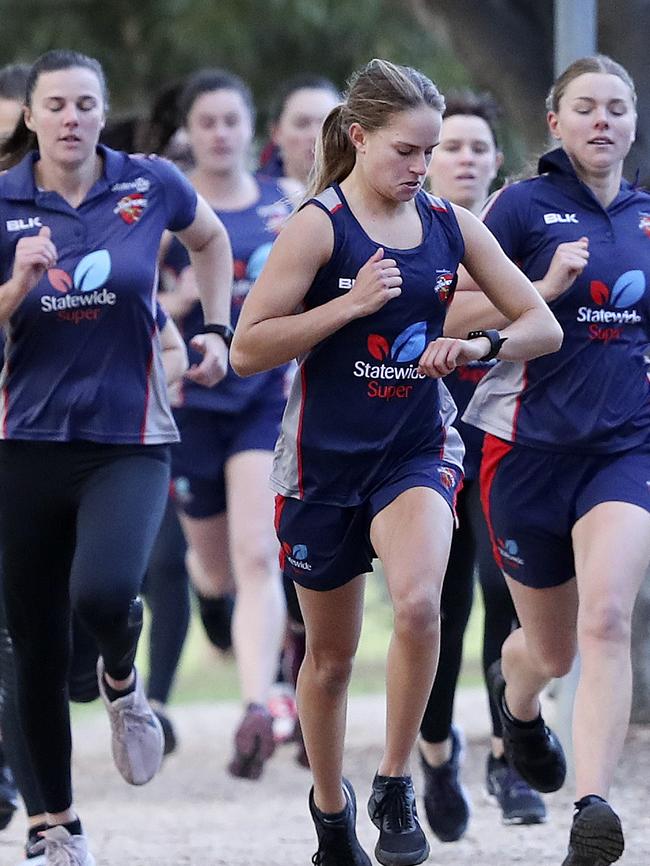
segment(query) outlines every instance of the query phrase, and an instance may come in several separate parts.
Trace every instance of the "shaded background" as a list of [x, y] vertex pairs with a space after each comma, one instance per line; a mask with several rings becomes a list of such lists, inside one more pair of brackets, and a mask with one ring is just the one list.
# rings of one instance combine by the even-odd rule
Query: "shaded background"
[[[544, 99], [553, 77], [553, 0], [283, 0], [80, 0], [0, 0], [0, 64], [30, 60], [52, 47], [74, 48], [97, 57], [104, 64], [112, 93], [113, 117], [147, 118], [152, 100], [162, 87], [203, 65], [217, 65], [232, 69], [251, 84], [259, 109], [258, 137], [263, 138], [269, 105], [279, 82], [292, 75], [306, 73], [326, 75], [342, 88], [351, 71], [375, 55], [419, 67], [436, 81], [443, 92], [451, 87], [468, 86], [490, 90], [506, 109], [502, 138], [509, 172], [519, 172], [526, 161], [546, 147]], [[639, 97], [639, 135], [627, 164], [627, 174], [632, 178], [638, 168], [642, 179], [650, 175], [650, 54], [648, 50], [650, 0], [602, 0], [598, 5], [598, 48], [626, 65], [636, 80]]]

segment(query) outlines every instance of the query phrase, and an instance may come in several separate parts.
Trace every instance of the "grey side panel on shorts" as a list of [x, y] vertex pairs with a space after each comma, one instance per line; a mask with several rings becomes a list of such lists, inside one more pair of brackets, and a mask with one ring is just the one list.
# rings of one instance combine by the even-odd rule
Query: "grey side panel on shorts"
[[463, 417], [464, 421], [507, 441], [513, 441], [516, 433], [514, 428], [520, 399], [525, 386], [526, 374], [526, 364], [503, 361], [499, 361], [478, 384]]

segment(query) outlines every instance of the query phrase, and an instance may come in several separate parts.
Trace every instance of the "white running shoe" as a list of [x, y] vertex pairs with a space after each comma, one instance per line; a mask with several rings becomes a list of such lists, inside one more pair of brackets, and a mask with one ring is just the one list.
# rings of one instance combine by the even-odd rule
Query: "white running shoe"
[[134, 691], [113, 701], [109, 700], [105, 690], [103, 658], [99, 657], [97, 665], [98, 682], [100, 694], [108, 711], [112, 734], [112, 752], [115, 765], [125, 781], [133, 785], [142, 785], [150, 781], [159, 770], [163, 759], [164, 737], [161, 725], [146, 699], [139, 676], [134, 669], [136, 679]]
[[[82, 835], [71, 835], [64, 827], [59, 825], [44, 831], [45, 849], [44, 862], [45, 866], [95, 866], [96, 862], [89, 850], [86, 837]], [[25, 862], [31, 865], [37, 861], [30, 859]]]

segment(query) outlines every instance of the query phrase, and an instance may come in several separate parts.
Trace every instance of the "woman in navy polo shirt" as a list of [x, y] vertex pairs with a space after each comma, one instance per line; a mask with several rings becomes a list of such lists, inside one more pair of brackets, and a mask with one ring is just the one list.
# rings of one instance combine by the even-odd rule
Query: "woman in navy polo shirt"
[[[156, 773], [162, 757], [162, 731], [145, 698], [133, 662], [142, 621], [138, 592], [165, 505], [169, 479], [169, 444], [178, 438], [168, 404], [156, 319], [157, 253], [163, 230], [177, 232], [192, 254], [203, 303], [207, 332], [228, 323], [231, 263], [228, 239], [220, 222], [173, 166], [162, 160], [135, 159], [96, 144], [108, 109], [104, 76], [97, 61], [75, 52], [52, 51], [37, 59], [29, 76], [24, 117], [0, 152], [0, 167], [9, 169], [0, 179], [0, 317], [7, 334], [0, 403], [0, 543], [3, 559], [3, 590], [8, 625], [15, 651], [19, 712], [47, 816], [45, 861], [90, 866], [94, 862], [72, 803], [70, 771], [70, 732], [67, 690], [71, 608], [99, 645], [98, 685], [111, 719], [114, 762], [128, 783], [144, 784]], [[211, 385], [225, 374], [227, 349], [219, 333], [202, 333], [195, 340], [205, 354], [187, 375]]]
[[[549, 678], [568, 672], [578, 647], [582, 663], [575, 704], [573, 733], [577, 795], [566, 866], [606, 866], [620, 858], [624, 844], [620, 820], [606, 801], [628, 725], [631, 694], [630, 634], [633, 605], [650, 559], [650, 408], [646, 353], [650, 332], [650, 239], [646, 227], [650, 196], [622, 179], [623, 163], [636, 134], [635, 86], [625, 69], [606, 56], [583, 57], [568, 67], [552, 87], [547, 104], [549, 129], [561, 146], [541, 158], [538, 176], [503, 189], [490, 206], [484, 220], [510, 256], [537, 285], [566, 332], [561, 352], [524, 364], [498, 364], [478, 386], [464, 419], [487, 432], [481, 471], [482, 496], [497, 560], [507, 577], [521, 626], [503, 643], [503, 677], [494, 669], [492, 686], [500, 704], [507, 757], [531, 786], [552, 791], [563, 783], [562, 756], [545, 735], [538, 697]], [[448, 322], [460, 334], [468, 321], [499, 326], [502, 322], [477, 293], [459, 292]]]

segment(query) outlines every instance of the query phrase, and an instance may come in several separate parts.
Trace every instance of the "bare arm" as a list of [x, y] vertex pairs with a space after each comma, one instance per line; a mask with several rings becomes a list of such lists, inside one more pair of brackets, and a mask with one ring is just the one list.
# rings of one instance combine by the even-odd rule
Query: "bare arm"
[[188, 366], [188, 360], [186, 348], [182, 337], [172, 319], [168, 318], [163, 328], [160, 332], [160, 340], [162, 352], [162, 361], [168, 387], [173, 385], [181, 379]]
[[293, 216], [282, 230], [271, 251], [262, 273], [246, 299], [239, 319], [231, 352], [231, 363], [236, 372], [245, 376], [280, 365], [307, 352], [324, 339], [354, 319], [372, 313], [401, 293], [401, 277], [394, 261], [383, 257], [383, 249], [379, 249], [360, 270], [353, 287], [343, 295], [310, 310], [298, 311], [319, 269], [330, 260], [333, 247], [333, 231], [329, 217], [318, 207], [311, 204]]
[[[177, 233], [177, 237], [187, 247], [206, 323], [215, 324], [229, 324], [233, 265], [230, 241], [223, 225], [206, 202], [199, 196], [195, 218], [189, 227]], [[215, 384], [225, 376], [227, 370], [228, 350], [222, 337], [216, 334], [197, 334], [192, 341], [192, 346], [202, 353], [204, 357], [199, 365], [193, 366], [185, 375], [200, 385], [210, 386]]]
[[[562, 343], [562, 330], [536, 289], [520, 270], [507, 257], [489, 230], [475, 217], [465, 209], [454, 206], [465, 242], [466, 249], [463, 263], [470, 277], [481, 287], [490, 303], [503, 317], [502, 321], [509, 322], [501, 331], [501, 336], [507, 339], [498, 355], [500, 359], [514, 361], [525, 360], [556, 351]], [[460, 364], [480, 359], [490, 348], [488, 339], [467, 340], [443, 337], [429, 344], [420, 362], [421, 370], [429, 375], [445, 375]], [[494, 320], [483, 321], [458, 317], [457, 332], [466, 336], [468, 331], [496, 326]]]
[[[445, 335], [463, 337], [469, 329], [505, 328], [509, 321], [481, 290], [465, 268], [461, 268], [456, 292], [445, 322]], [[547, 303], [555, 299], [568, 290], [587, 265], [589, 256], [587, 237], [582, 237], [577, 241], [569, 242], [558, 245], [545, 276], [532, 284]]]

